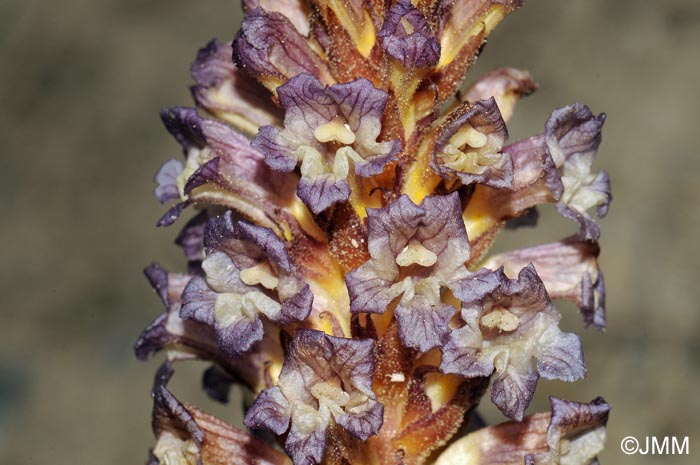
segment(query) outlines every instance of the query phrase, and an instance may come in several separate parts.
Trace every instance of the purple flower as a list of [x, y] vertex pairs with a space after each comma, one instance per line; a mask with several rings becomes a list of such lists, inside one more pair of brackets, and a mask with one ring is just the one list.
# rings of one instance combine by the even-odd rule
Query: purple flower
[[210, 42], [198, 52], [197, 56], [191, 67], [191, 73], [195, 83], [190, 89], [197, 104], [218, 118], [232, 125], [246, 134], [254, 135], [260, 126], [281, 123], [282, 114], [278, 107], [272, 102], [272, 94], [253, 78], [236, 67], [232, 59], [232, 51], [231, 42], [223, 43], [215, 39]]
[[[605, 326], [605, 288], [598, 262], [600, 228], [593, 217], [606, 215], [611, 198], [607, 173], [592, 169], [605, 117], [578, 103], [552, 112], [543, 133], [506, 145], [509, 121], [518, 100], [538, 87], [528, 72], [504, 67], [477, 79], [463, 92], [457, 90], [492, 29], [510, 12], [520, 7], [523, 0], [312, 0], [242, 0], [245, 17], [232, 42], [212, 41], [199, 51], [191, 69], [195, 104], [214, 119], [202, 118], [194, 108], [175, 107], [161, 111], [162, 122], [183, 150], [184, 160], [168, 160], [156, 175], [156, 197], [170, 208], [157, 224], [169, 226], [190, 206], [197, 209], [176, 238], [187, 260], [188, 274], [169, 273], [153, 264], [145, 272], [167, 309], [142, 333], [134, 348], [139, 359], [164, 350], [169, 361], [200, 359], [209, 363], [201, 385], [210, 398], [226, 403], [232, 383], [243, 383], [253, 397], [244, 422], [250, 429], [266, 429], [265, 438], [283, 445], [287, 455], [178, 401], [164, 386], [172, 373], [169, 362], [159, 371], [154, 388], [154, 430], [158, 439], [149, 464], [204, 465], [242, 463], [250, 465], [451, 464], [545, 464], [592, 465], [602, 445], [609, 406], [599, 399], [585, 405], [552, 398], [552, 412], [522, 418], [540, 378], [573, 381], [586, 376], [580, 338], [559, 329], [560, 316], [550, 298], [576, 302], [587, 325]], [[579, 225], [578, 237], [487, 256], [500, 229], [535, 225], [541, 204], [551, 204]], [[492, 382], [491, 398], [504, 414], [516, 420], [455, 437], [475, 425], [472, 413]]]
[[494, 188], [511, 188], [513, 183], [513, 164], [509, 154], [502, 152], [503, 145], [508, 137], [506, 126], [499, 111], [496, 101], [493, 97], [487, 100], [480, 100], [472, 104], [463, 104], [447, 116], [439, 131], [434, 148], [433, 168], [447, 180], [452, 180], [456, 177], [465, 185], [481, 183]]
[[491, 390], [491, 399], [505, 415], [520, 421], [531, 400], [539, 377], [570, 382], [584, 377], [586, 373], [580, 339], [576, 334], [563, 333], [558, 326], [561, 316], [551, 303], [544, 286], [533, 266], [529, 265], [521, 270], [516, 280], [509, 280], [501, 270], [497, 272], [501, 284], [481, 299], [463, 302], [460, 314], [463, 326], [452, 331], [446, 344], [441, 348], [442, 356], [440, 367], [443, 372], [458, 374], [468, 377], [490, 376], [494, 371], [496, 375]]
[[176, 465], [207, 465], [215, 463], [237, 463], [249, 465], [288, 465], [289, 461], [282, 453], [270, 447], [266, 443], [246, 432], [233, 427], [195, 408], [182, 403], [168, 390], [167, 385], [173, 373], [173, 369], [169, 362], [165, 362], [157, 372], [152, 391], [153, 402], [152, 427], [157, 439], [155, 446], [152, 450], [149, 465], [162, 463]]
[[575, 302], [579, 307], [586, 325], [592, 325], [599, 329], [605, 329], [605, 292], [604, 279], [597, 260], [599, 249], [598, 244], [573, 237], [557, 242], [508, 252], [490, 257], [482, 266], [495, 270], [502, 266], [508, 276], [516, 276], [518, 272], [529, 264], [533, 264], [551, 299], [563, 299]]
[[280, 325], [303, 320], [310, 314], [313, 297], [308, 286], [298, 279], [284, 243], [270, 229], [251, 225], [244, 222], [234, 223], [230, 211], [223, 215], [209, 220], [204, 233], [204, 242], [206, 257], [202, 263], [203, 276], [193, 278], [183, 292], [180, 317], [209, 325], [214, 328], [219, 346], [226, 353], [236, 355], [246, 351], [263, 338], [263, 317]]
[[405, 195], [383, 209], [368, 209], [368, 245], [371, 259], [345, 276], [351, 300], [350, 307], [352, 312], [385, 313], [394, 299], [400, 298], [394, 311], [403, 343], [424, 352], [440, 345], [449, 332], [448, 323], [456, 308], [441, 302], [441, 296], [443, 289], [449, 289], [457, 295], [465, 298], [481, 289], [491, 287], [489, 275], [474, 275], [468, 272], [464, 264], [469, 258], [470, 248], [461, 214], [459, 198], [455, 193], [449, 196], [427, 197], [419, 207]]
[[393, 4], [384, 20], [383, 26], [378, 35], [382, 40], [383, 47], [387, 55], [400, 62], [406, 70], [436, 66], [440, 56], [440, 44], [431, 30], [427, 20], [419, 10], [413, 6], [411, 0], [400, 0]]
[[351, 191], [348, 179], [353, 173], [361, 177], [373, 176], [381, 173], [387, 163], [395, 159], [402, 146], [398, 140], [383, 142], [376, 141], [381, 129], [381, 117], [388, 98], [386, 92], [376, 89], [367, 79], [360, 79], [347, 83], [325, 87], [311, 74], [300, 74], [278, 88], [280, 105], [285, 109], [284, 129], [271, 126], [262, 127], [252, 146], [265, 154], [265, 161], [273, 169], [284, 172], [290, 172], [301, 162], [301, 177], [296, 193], [314, 213], [320, 213], [336, 203], [347, 200]]
[[298, 330], [291, 341], [277, 386], [264, 390], [247, 413], [245, 420], [246, 425], [252, 428], [265, 428], [279, 435], [288, 430], [285, 449], [296, 465], [308, 465], [320, 463], [326, 447], [326, 431], [332, 424], [337, 424], [353, 436], [363, 441], [377, 433], [382, 424], [383, 406], [378, 402], [372, 388], [372, 376], [374, 368], [373, 341], [360, 339], [346, 339], [329, 336], [321, 332], [312, 330]]

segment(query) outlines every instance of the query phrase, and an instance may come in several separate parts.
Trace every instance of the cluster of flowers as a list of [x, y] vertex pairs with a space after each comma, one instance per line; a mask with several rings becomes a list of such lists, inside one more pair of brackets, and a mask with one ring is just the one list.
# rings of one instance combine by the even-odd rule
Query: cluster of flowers
[[[591, 170], [605, 118], [579, 103], [553, 111], [541, 134], [508, 144], [507, 122], [518, 99], [537, 88], [529, 73], [509, 68], [495, 70], [458, 93], [462, 76], [475, 59], [487, 35], [504, 16], [521, 5], [517, 0], [411, 0], [385, 1], [339, 0], [245, 0], [243, 26], [231, 43], [213, 41], [200, 51], [192, 67], [194, 100], [214, 119], [202, 118], [196, 109], [176, 107], [162, 111], [163, 123], [185, 152], [185, 161], [170, 160], [158, 171], [156, 196], [162, 203], [173, 203], [158, 225], [171, 225], [190, 204], [199, 211], [176, 238], [190, 264], [187, 274], [169, 273], [154, 263], [145, 272], [167, 309], [143, 332], [135, 347], [139, 359], [164, 349], [169, 356], [155, 380], [153, 425], [157, 440], [151, 462], [171, 465], [222, 464], [592, 464], [602, 447], [609, 407], [601, 398], [585, 404], [551, 398], [552, 412], [524, 417], [540, 377], [572, 382], [586, 376], [580, 337], [559, 330], [560, 314], [550, 299], [571, 300], [579, 306], [585, 326], [605, 327], [603, 276], [597, 262], [600, 228], [589, 211], [605, 216], [611, 198], [607, 173]], [[174, 360], [199, 359], [213, 362], [204, 375], [204, 388], [211, 397], [225, 402], [231, 383], [244, 385], [253, 395], [244, 422], [253, 432], [240, 431], [180, 401], [166, 388]], [[486, 251], [502, 228], [535, 224], [538, 205], [549, 203], [580, 226], [578, 234], [559, 242], [488, 256]], [[490, 399], [511, 421], [493, 427], [477, 426], [475, 408], [491, 382]]]

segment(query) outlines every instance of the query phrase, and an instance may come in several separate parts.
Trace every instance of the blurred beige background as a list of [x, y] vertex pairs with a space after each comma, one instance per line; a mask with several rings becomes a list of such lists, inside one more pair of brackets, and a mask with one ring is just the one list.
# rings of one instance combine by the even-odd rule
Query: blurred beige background
[[[172, 241], [178, 230], [152, 227], [163, 209], [151, 196], [152, 176], [162, 161], [179, 154], [179, 149], [162, 128], [157, 113], [162, 106], [190, 103], [188, 67], [198, 48], [214, 36], [229, 40], [241, 21], [236, 0], [76, 0], [65, 2], [5, 0], [0, 3], [0, 202], [0, 296], [2, 304], [0, 367], [0, 464], [140, 464], [151, 444], [149, 387], [158, 361], [142, 364], [133, 359], [131, 346], [141, 329], [162, 309], [140, 272], [153, 259], [174, 269], [184, 264]], [[697, 238], [700, 227], [700, 160], [697, 143], [700, 114], [700, 3], [692, 0], [531, 0], [496, 30], [470, 77], [497, 66], [512, 65], [530, 70], [542, 88], [520, 105], [510, 128], [513, 140], [540, 131], [551, 109], [578, 100], [608, 114], [598, 165], [610, 170], [615, 198], [608, 218], [603, 223], [603, 262], [608, 285], [608, 331], [583, 333], [590, 378], [573, 385], [542, 382], [533, 410], [548, 408], [546, 396], [553, 393], [583, 402], [601, 394], [613, 405], [608, 444], [601, 462], [609, 465], [698, 463], [700, 443], [700, 249]], [[618, 443], [627, 436], [690, 436], [690, 456], [647, 457], [622, 455]], [[497, 247], [503, 249], [558, 239], [574, 228], [547, 210], [538, 230], [504, 234]], [[198, 390], [201, 365], [180, 367], [173, 388], [177, 393], [234, 422], [240, 422], [237, 403], [225, 408], [206, 401]], [[583, 331], [573, 307], [564, 305], [565, 329]], [[485, 416], [497, 422], [500, 415], [485, 401]]]

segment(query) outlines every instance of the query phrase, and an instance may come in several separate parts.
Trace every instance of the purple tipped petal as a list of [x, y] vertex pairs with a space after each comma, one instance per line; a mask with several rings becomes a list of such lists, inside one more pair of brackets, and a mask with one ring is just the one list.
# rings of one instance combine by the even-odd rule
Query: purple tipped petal
[[[240, 232], [241, 238], [249, 241], [254, 244], [272, 261], [283, 270], [291, 273], [292, 269], [291, 259], [287, 251], [285, 243], [269, 228], [257, 226], [241, 221], [237, 223]], [[230, 221], [231, 215], [228, 211], [226, 215]]]
[[184, 210], [190, 204], [189, 200], [184, 202], [180, 202], [174, 205], [163, 214], [156, 224], [156, 226], [161, 227], [166, 227], [172, 225], [180, 216]]
[[280, 324], [286, 324], [297, 321], [304, 321], [309, 315], [311, 311], [313, 303], [313, 294], [308, 285], [305, 285], [297, 294], [285, 301], [282, 305], [278, 322]]
[[292, 409], [287, 400], [277, 386], [263, 390], [246, 414], [245, 423], [249, 428], [256, 429], [266, 428], [278, 435], [282, 434], [288, 429], [291, 416]]
[[315, 430], [307, 434], [302, 432], [293, 424], [289, 434], [285, 443], [285, 450], [292, 459], [294, 465], [315, 465], [320, 463], [323, 457], [326, 445], [326, 428]]
[[491, 399], [494, 403], [504, 415], [517, 421], [521, 421], [525, 411], [533, 397], [537, 385], [538, 375], [534, 368], [528, 366], [523, 370], [519, 370], [513, 366], [509, 365], [505, 372], [497, 377], [494, 381], [491, 390]]
[[256, 343], [262, 340], [263, 336], [263, 325], [261, 319], [257, 316], [250, 318], [243, 317], [232, 323], [225, 326], [217, 321], [215, 325], [217, 343], [220, 348], [225, 354], [238, 355], [247, 352]]
[[448, 305], [431, 305], [426, 298], [417, 295], [406, 307], [402, 303], [396, 308], [395, 313], [402, 342], [407, 346], [415, 349], [423, 353], [441, 345], [449, 333], [448, 323], [455, 312], [454, 308]]
[[166, 128], [182, 147], [185, 152], [193, 147], [202, 148], [206, 145], [206, 137], [203, 130], [203, 121], [195, 109], [182, 107], [172, 107], [174, 108], [163, 109], [160, 113], [161, 118]]
[[300, 35], [288, 18], [277, 12], [267, 12], [259, 7], [248, 12], [244, 18], [241, 28], [233, 43], [233, 58], [238, 67], [257, 79], [272, 91], [280, 84], [301, 73], [309, 73], [317, 76], [325, 82], [330, 83], [332, 79], [326, 63], [309, 45], [304, 37]]
[[214, 307], [217, 295], [207, 284], [205, 279], [201, 277], [193, 277], [186, 287], [182, 295], [182, 306], [179, 314], [181, 318], [209, 325], [214, 324]]
[[386, 53], [393, 58], [399, 61], [407, 69], [431, 67], [436, 65], [440, 57], [440, 43], [431, 30], [427, 20], [418, 9], [413, 6], [410, 0], [400, 0], [391, 7], [386, 17], [381, 30], [378, 35], [383, 39], [383, 46]]
[[158, 185], [154, 192], [157, 199], [163, 204], [179, 199], [180, 195], [177, 183], [177, 179], [183, 169], [183, 164], [178, 160], [172, 159], [163, 164], [155, 176], [155, 180]]
[[243, 0], [243, 9], [247, 12], [255, 9], [259, 7], [268, 12], [277, 12], [288, 18], [302, 36], [308, 36], [310, 26], [309, 23], [309, 8], [307, 3], [303, 0]]
[[346, 284], [351, 297], [350, 308], [352, 312], [383, 313], [386, 309], [390, 302], [400, 294], [402, 290], [396, 288], [392, 289], [394, 283], [395, 273], [385, 275], [381, 270], [375, 269], [373, 263], [369, 262], [364, 265], [346, 274], [345, 279]]
[[371, 436], [376, 435], [383, 423], [384, 405], [374, 400], [370, 400], [362, 410], [349, 415], [343, 415], [336, 418], [337, 423], [344, 428], [353, 436], [363, 441], [367, 440]]
[[297, 194], [302, 201], [309, 207], [314, 214], [319, 214], [333, 205], [345, 201], [349, 198], [351, 190], [347, 181], [343, 179], [339, 180], [335, 180], [332, 175], [324, 175], [310, 179], [301, 179], [298, 186]]

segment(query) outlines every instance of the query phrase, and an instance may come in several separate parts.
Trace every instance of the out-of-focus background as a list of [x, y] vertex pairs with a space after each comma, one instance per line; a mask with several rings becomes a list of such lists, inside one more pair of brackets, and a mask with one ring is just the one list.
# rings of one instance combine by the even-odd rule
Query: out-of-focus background
[[[0, 300], [2, 307], [0, 365], [0, 464], [142, 464], [153, 439], [149, 428], [151, 379], [158, 362], [138, 363], [130, 347], [143, 327], [162, 310], [140, 272], [153, 259], [172, 269], [185, 265], [172, 241], [178, 229], [157, 230], [153, 225], [164, 209], [151, 197], [153, 173], [163, 161], [181, 152], [161, 126], [157, 113], [164, 106], [189, 103], [189, 65], [199, 47], [213, 37], [231, 39], [240, 21], [238, 2], [218, 0], [74, 0], [67, 2], [5, 0], [0, 3]], [[577, 100], [609, 115], [597, 164], [610, 172], [615, 198], [608, 218], [603, 221], [602, 260], [608, 286], [608, 331], [583, 330], [573, 306], [562, 305], [565, 329], [583, 331], [589, 379], [570, 385], [543, 381], [531, 411], [547, 409], [549, 393], [585, 402], [600, 394], [613, 405], [604, 464], [697, 464], [700, 444], [700, 246], [700, 157], [698, 153], [700, 110], [700, 4], [693, 0], [640, 1], [636, 0], [531, 0], [496, 30], [468, 79], [495, 67], [509, 65], [530, 70], [542, 87], [520, 104], [510, 127], [513, 139], [540, 132], [550, 110]], [[620, 439], [629, 436], [689, 436], [691, 456], [624, 456], [619, 449]], [[221, 408], [199, 394], [200, 365], [180, 366], [173, 385], [177, 395], [240, 425], [238, 403]], [[546, 210], [538, 229], [503, 234], [498, 250], [554, 240], [573, 231], [573, 225]], [[494, 422], [501, 418], [485, 400], [484, 415]]]

